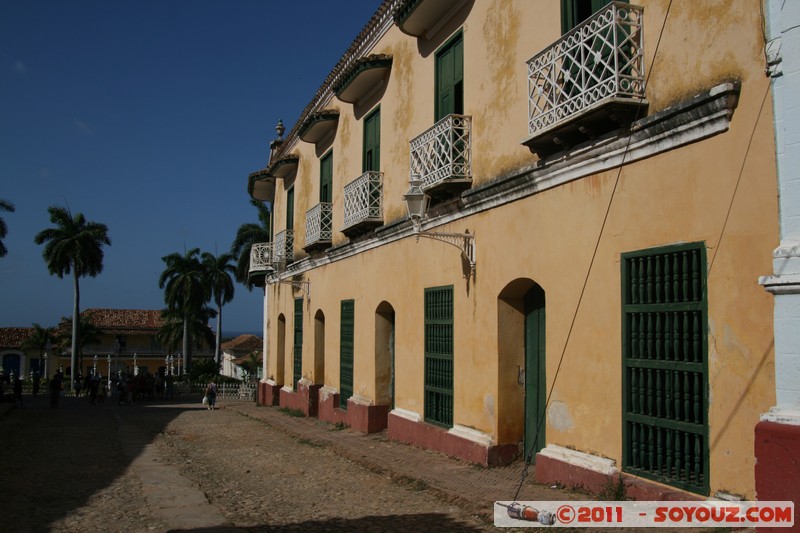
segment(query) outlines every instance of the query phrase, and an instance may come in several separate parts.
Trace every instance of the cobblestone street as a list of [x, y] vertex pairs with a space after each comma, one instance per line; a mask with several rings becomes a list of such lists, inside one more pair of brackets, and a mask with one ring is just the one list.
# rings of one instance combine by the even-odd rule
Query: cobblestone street
[[[250, 401], [220, 400], [218, 410], [208, 411], [197, 400], [190, 403], [148, 402], [118, 405], [110, 400], [92, 407], [86, 398], [61, 398], [58, 409], [50, 409], [48, 398], [26, 396], [24, 408], [0, 403], [0, 473], [3, 489], [0, 531], [27, 532], [75, 532], [96, 531], [124, 533], [182, 531], [215, 533], [238, 532], [433, 532], [528, 531], [532, 529], [501, 529], [492, 527], [494, 501], [511, 499], [518, 486], [523, 463], [487, 469], [386, 439], [385, 433], [366, 435], [272, 407], [259, 407]], [[585, 500], [593, 497], [584, 492], [534, 484], [531, 474], [519, 493], [518, 501]], [[620, 529], [581, 528], [560, 530], [611, 533]]]
[[[110, 531], [131, 532], [183, 530], [202, 531], [479, 531], [494, 529], [467, 502], [454, 500], [420, 479], [395, 475], [345, 458], [325, 442], [324, 435], [374, 445], [381, 441], [310, 420], [293, 418], [272, 408], [258, 408], [249, 403], [224, 405], [212, 413], [195, 404], [139, 404], [119, 406], [107, 400], [106, 405], [91, 406], [86, 399], [62, 398], [60, 407], [51, 410], [45, 398], [28, 398], [25, 407], [11, 410], [0, 418], [3, 441], [3, 531]], [[247, 414], [247, 409], [272, 412], [286, 423], [306, 425], [311, 432], [308, 437], [298, 437]], [[491, 499], [487, 498], [484, 513], [491, 510]], [[432, 454], [437, 461], [451, 462], [442, 456]]]

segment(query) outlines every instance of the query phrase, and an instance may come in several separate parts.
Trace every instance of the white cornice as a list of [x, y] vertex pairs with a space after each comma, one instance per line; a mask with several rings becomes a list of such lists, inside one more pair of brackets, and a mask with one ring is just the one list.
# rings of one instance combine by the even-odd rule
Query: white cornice
[[[735, 83], [723, 83], [697, 96], [634, 123], [629, 135], [620, 136], [620, 131], [562, 154], [538, 161], [534, 164], [497, 178], [486, 184], [462, 193], [460, 207], [428, 219], [422, 226], [423, 230], [433, 229], [497, 207], [511, 203], [582, 178], [648, 158], [719, 134], [727, 131], [738, 99], [739, 85]], [[327, 264], [345, 259], [413, 235], [413, 229], [409, 220], [378, 228], [373, 237], [349, 243], [329, 250], [323, 255], [305, 258], [288, 266], [281, 279], [291, 278]]]

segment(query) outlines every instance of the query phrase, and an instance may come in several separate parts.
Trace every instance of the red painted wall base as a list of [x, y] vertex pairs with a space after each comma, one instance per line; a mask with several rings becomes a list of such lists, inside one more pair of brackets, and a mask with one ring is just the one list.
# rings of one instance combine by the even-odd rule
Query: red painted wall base
[[319, 419], [334, 424], [344, 424], [364, 433], [372, 433], [379, 432], [387, 427], [388, 406], [366, 405], [350, 401], [347, 410], [339, 408], [340, 398], [339, 393], [327, 394], [321, 393], [319, 399]]
[[[800, 509], [800, 426], [770, 422], [759, 422], [755, 428], [755, 455], [756, 459], [755, 472], [756, 498], [761, 501], [791, 501], [795, 502], [796, 526], [798, 528], [797, 514]], [[758, 531], [770, 531], [777, 528], [763, 529], [759, 527]]]
[[[618, 481], [618, 475], [609, 475], [567, 463], [541, 454], [537, 454], [535, 466], [535, 481], [544, 484], [559, 484], [571, 488], [581, 488], [597, 495], [611, 485], [615, 485]], [[634, 500], [683, 501], [704, 500], [701, 496], [623, 473], [622, 475], [627, 497]]]
[[517, 456], [518, 446], [509, 444], [489, 446], [456, 436], [450, 433], [445, 429], [422, 422], [415, 422], [389, 412], [388, 421], [388, 435], [390, 439], [441, 452], [474, 463], [484, 466], [495, 466], [511, 462]]
[[286, 408], [298, 410], [302, 412], [308, 417], [316, 417], [318, 413], [318, 392], [321, 385], [309, 385], [300, 381], [297, 386], [297, 391], [288, 391], [282, 388], [280, 390], [280, 406]]
[[279, 405], [279, 392], [282, 386], [278, 385], [274, 385], [264, 382], [259, 382], [257, 392], [257, 404], [261, 406], [275, 406]]

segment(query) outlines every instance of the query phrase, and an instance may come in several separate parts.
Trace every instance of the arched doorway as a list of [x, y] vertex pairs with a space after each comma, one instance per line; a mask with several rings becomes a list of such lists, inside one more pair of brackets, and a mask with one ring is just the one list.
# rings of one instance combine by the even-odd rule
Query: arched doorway
[[498, 296], [498, 367], [499, 371], [498, 410], [501, 418], [497, 432], [501, 443], [518, 443], [524, 448], [523, 456], [530, 453], [532, 457], [545, 446], [546, 371], [546, 336], [545, 295], [543, 289], [531, 279], [519, 278], [506, 285]]
[[20, 354], [8, 353], [3, 355], [2, 363], [2, 367], [7, 377], [13, 373], [14, 376], [19, 376], [21, 367], [21, 359]]
[[281, 313], [278, 317], [277, 338], [276, 369], [274, 379], [277, 385], [281, 385], [284, 383], [285, 357], [285, 347], [286, 325], [286, 321], [285, 316]]
[[394, 409], [395, 387], [394, 371], [395, 365], [395, 310], [388, 302], [383, 301], [377, 307], [375, 313], [375, 384], [376, 396], [375, 400], [377, 405], [387, 405], [390, 409]]
[[321, 309], [315, 313], [314, 320], [314, 366], [313, 383], [319, 385], [324, 385], [325, 375], [324, 377], [325, 367], [325, 315]]

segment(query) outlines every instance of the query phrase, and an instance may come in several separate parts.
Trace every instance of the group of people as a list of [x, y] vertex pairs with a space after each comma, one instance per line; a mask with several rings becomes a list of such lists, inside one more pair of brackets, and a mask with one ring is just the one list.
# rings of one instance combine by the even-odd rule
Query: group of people
[[[175, 380], [173, 375], [154, 376], [145, 371], [135, 375], [120, 372], [117, 376], [112, 376], [107, 380], [96, 374], [89, 374], [84, 377], [78, 375], [74, 382], [75, 397], [88, 396], [91, 404], [104, 403], [106, 397], [116, 398], [118, 405], [139, 400], [151, 400], [155, 398], [175, 399]], [[0, 401], [6, 400], [11, 395], [16, 405], [23, 406], [22, 389], [23, 380], [18, 376], [9, 376], [0, 370]], [[47, 383], [51, 407], [56, 408], [59, 404], [59, 400], [68, 381], [62, 372], [58, 372]], [[216, 409], [217, 385], [212, 379], [205, 389], [204, 403], [209, 411]], [[35, 372], [32, 378], [32, 392], [35, 397], [39, 392], [41, 377]]]

